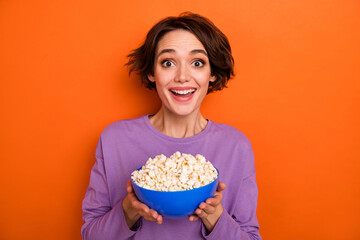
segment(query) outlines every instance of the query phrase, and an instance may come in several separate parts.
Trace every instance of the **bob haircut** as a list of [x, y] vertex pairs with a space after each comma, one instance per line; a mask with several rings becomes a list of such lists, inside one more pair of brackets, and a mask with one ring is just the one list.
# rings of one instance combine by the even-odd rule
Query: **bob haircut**
[[227, 84], [228, 80], [234, 75], [234, 60], [231, 53], [231, 48], [227, 38], [210, 20], [202, 16], [188, 12], [186, 12], [179, 15], [179, 17], [167, 17], [156, 24], [150, 29], [142, 46], [133, 50], [131, 54], [128, 55], [129, 60], [126, 64], [129, 68], [129, 75], [133, 72], [137, 72], [146, 88], [152, 89], [156, 89], [155, 83], [150, 81], [147, 76], [149, 75], [154, 75], [154, 64], [156, 49], [158, 43], [166, 33], [174, 30], [181, 29], [186, 30], [194, 34], [203, 45], [208, 55], [211, 71], [211, 75], [216, 77], [215, 81], [209, 83], [208, 93], [223, 89]]

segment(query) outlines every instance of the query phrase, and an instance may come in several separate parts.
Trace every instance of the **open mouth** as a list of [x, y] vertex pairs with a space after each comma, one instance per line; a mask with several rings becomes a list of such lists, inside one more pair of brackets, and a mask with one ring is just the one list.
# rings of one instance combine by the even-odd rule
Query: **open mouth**
[[196, 90], [194, 87], [193, 89], [181, 90], [170, 89], [170, 90], [175, 96], [180, 97], [188, 97], [192, 95]]

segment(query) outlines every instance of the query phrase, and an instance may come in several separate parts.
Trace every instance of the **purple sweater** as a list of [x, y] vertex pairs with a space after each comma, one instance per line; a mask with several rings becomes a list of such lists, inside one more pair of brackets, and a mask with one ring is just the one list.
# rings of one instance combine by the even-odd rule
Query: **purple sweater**
[[[209, 120], [205, 129], [200, 133], [194, 136], [186, 138], [174, 138], [163, 134], [153, 127], [149, 120], [147, 115], [135, 119], [118, 121], [105, 128], [100, 137], [95, 155], [96, 161], [91, 171], [90, 182], [83, 203], [83, 218], [85, 222], [81, 229], [82, 237], [87, 240], [156, 239], [190, 240], [195, 239], [242, 239], [261, 239], [259, 232], [259, 227], [256, 215], [257, 199], [258, 192], [255, 175], [254, 158], [251, 145], [247, 137], [236, 129], [227, 125], [215, 123]], [[222, 203], [224, 210], [212, 232], [208, 234], [205, 227], [200, 219], [191, 223], [187, 218], [181, 219], [163, 219], [163, 224], [159, 225], [141, 218], [135, 225], [135, 229], [129, 229], [126, 223], [122, 207], [122, 201], [127, 194], [126, 183], [130, 178], [132, 171], [144, 165], [148, 158], [161, 154], [169, 156], [177, 151], [194, 155], [201, 154], [220, 171], [220, 181], [224, 182], [227, 186], [223, 193]]]

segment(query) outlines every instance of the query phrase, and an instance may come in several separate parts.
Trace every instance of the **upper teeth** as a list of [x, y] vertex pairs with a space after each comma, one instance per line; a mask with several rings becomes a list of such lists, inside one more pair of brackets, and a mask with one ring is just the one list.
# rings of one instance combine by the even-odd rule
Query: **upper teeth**
[[174, 93], [179, 94], [186, 94], [191, 93], [195, 91], [195, 89], [190, 89], [186, 90], [172, 90]]

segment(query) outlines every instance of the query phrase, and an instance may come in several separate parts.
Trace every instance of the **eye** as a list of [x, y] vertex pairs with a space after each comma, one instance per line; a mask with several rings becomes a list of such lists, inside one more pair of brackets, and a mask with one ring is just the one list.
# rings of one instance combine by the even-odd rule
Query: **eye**
[[195, 67], [201, 67], [206, 63], [202, 60], [196, 60], [191, 64]]
[[163, 60], [161, 63], [162, 66], [166, 68], [174, 66], [174, 64], [171, 60], [165, 59], [167, 60]]

